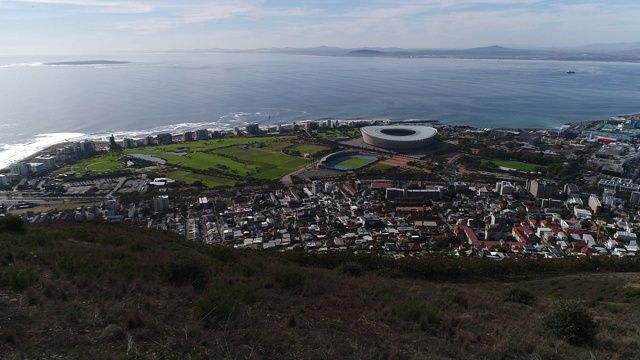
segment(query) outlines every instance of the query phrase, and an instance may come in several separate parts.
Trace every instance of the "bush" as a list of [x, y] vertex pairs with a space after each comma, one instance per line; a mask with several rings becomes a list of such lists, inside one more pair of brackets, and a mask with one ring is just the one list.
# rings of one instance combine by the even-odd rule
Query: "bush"
[[304, 286], [305, 282], [305, 276], [301, 273], [294, 270], [289, 269], [285, 270], [278, 271], [274, 273], [274, 282], [284, 289], [295, 290], [300, 289]]
[[364, 272], [363, 266], [360, 263], [356, 262], [346, 262], [339, 266], [338, 269], [339, 270], [344, 273], [348, 275], [355, 276], [361, 276]]
[[202, 295], [197, 301], [195, 310], [197, 315], [204, 321], [206, 325], [209, 325], [212, 319], [232, 318], [236, 316], [244, 305], [256, 301], [256, 296], [253, 290], [247, 287], [238, 285], [230, 285], [220, 284], [212, 288]]
[[179, 286], [184, 285], [191, 284], [195, 290], [200, 290], [204, 289], [207, 283], [208, 279], [206, 270], [207, 268], [203, 259], [188, 253], [177, 253], [171, 257], [165, 271], [165, 277], [168, 282]]
[[413, 321], [418, 322], [424, 320], [431, 324], [437, 324], [440, 320], [439, 310], [427, 302], [420, 300], [407, 300], [397, 305], [394, 310], [395, 315], [406, 321]]
[[8, 282], [11, 288], [16, 291], [22, 291], [26, 289], [31, 285], [37, 280], [37, 274], [35, 270], [29, 267], [11, 267], [7, 272]]
[[14, 216], [5, 216], [0, 218], [0, 232], [5, 232], [20, 233], [24, 231], [24, 223], [21, 218]]
[[533, 305], [536, 301], [536, 296], [528, 290], [521, 288], [515, 288], [505, 291], [503, 297], [504, 301], [510, 302], [514, 302], [523, 304], [528, 305]]
[[577, 345], [588, 344], [593, 342], [598, 331], [596, 322], [588, 311], [576, 302], [573, 301], [559, 302], [554, 309], [543, 318], [544, 326], [556, 336], [572, 344]]
[[459, 294], [450, 294], [448, 297], [448, 298], [451, 302], [459, 305], [464, 308], [467, 308], [468, 306], [468, 299], [463, 296]]

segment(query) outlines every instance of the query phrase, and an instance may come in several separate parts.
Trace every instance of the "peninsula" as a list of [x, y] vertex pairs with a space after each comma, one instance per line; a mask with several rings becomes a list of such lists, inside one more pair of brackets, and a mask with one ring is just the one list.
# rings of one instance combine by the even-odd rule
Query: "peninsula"
[[103, 60], [81, 60], [77, 61], [71, 61], [51, 62], [47, 62], [43, 65], [52, 66], [66, 66], [97, 65], [112, 65], [127, 64], [131, 62], [127, 61]]

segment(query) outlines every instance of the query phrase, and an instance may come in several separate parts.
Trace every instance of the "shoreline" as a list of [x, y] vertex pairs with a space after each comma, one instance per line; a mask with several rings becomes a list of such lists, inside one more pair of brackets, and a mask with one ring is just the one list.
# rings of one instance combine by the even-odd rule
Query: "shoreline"
[[[359, 119], [330, 119], [324, 118], [317, 120], [307, 120], [284, 123], [259, 124], [261, 129], [270, 129], [276, 127], [291, 127], [296, 124], [311, 122], [321, 123], [328, 121], [335, 121], [341, 125], [335, 128], [343, 127], [346, 123], [348, 128], [353, 123], [360, 123], [360, 126], [376, 123], [386, 123], [394, 125], [405, 124], [409, 125], [422, 123], [436, 127], [447, 126], [480, 130], [523, 131], [550, 131], [557, 130], [567, 127], [574, 127], [580, 124], [585, 124], [609, 121], [615, 121], [622, 122], [631, 119], [640, 119], [640, 113], [626, 114], [612, 116], [608, 119], [590, 120], [568, 122], [554, 128], [532, 128], [528, 127], [514, 128], [509, 127], [491, 128], [482, 128], [466, 125], [444, 123], [439, 120], [419, 120], [413, 119], [401, 120]], [[38, 150], [32, 151], [25, 155], [18, 158], [10, 157], [3, 162], [0, 158], [0, 170], [6, 170], [10, 164], [22, 162], [27, 163], [41, 155], [54, 153], [65, 146], [65, 144], [88, 140], [100, 147], [108, 147], [108, 140], [105, 140], [106, 134], [96, 134], [92, 135], [77, 133], [54, 133], [54, 142], [48, 143]], [[124, 138], [142, 139], [148, 136], [155, 136], [161, 133], [168, 133], [175, 137], [182, 136], [186, 133], [201, 129], [213, 123], [202, 123], [203, 126], [198, 126], [194, 123], [182, 123], [163, 126], [162, 129], [172, 128], [190, 131], [176, 132], [163, 131], [159, 128], [151, 129], [147, 132], [143, 130], [136, 130], [128, 132], [113, 132], [118, 135], [117, 141], [121, 143]], [[239, 127], [223, 126], [207, 127], [207, 131], [217, 131], [228, 133]], [[47, 135], [41, 135], [44, 139]]]

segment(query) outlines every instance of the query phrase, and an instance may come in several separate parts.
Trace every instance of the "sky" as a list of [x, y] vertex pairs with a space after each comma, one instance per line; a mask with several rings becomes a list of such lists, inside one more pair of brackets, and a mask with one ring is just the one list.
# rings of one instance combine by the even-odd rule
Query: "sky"
[[74, 54], [123, 51], [218, 48], [237, 49], [331, 46], [348, 48], [371, 47], [436, 48], [466, 48], [496, 45], [516, 47], [561, 47], [601, 43], [640, 42], [640, 0], [581, 1], [571, 0], [544, 1], [526, 0], [310, 0], [303, 1], [285, 0], [0, 0], [0, 55]]

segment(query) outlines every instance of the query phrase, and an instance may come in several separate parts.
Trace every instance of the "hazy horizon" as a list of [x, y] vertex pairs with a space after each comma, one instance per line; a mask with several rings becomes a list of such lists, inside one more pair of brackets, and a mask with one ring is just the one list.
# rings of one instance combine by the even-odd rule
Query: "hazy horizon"
[[606, 2], [584, 1], [488, 0], [483, 1], [457, 0], [356, 0], [347, 2], [334, 0], [295, 2], [288, 0], [133, 0], [6, 0], [0, 3], [1, 43], [4, 55], [57, 55], [141, 51], [157, 51], [211, 48], [248, 49], [280, 47], [308, 48], [322, 46], [349, 48], [378, 47], [461, 49], [496, 45], [557, 48], [582, 46], [590, 44], [636, 42], [640, 27], [640, 3], [628, 0], [618, 0]]

